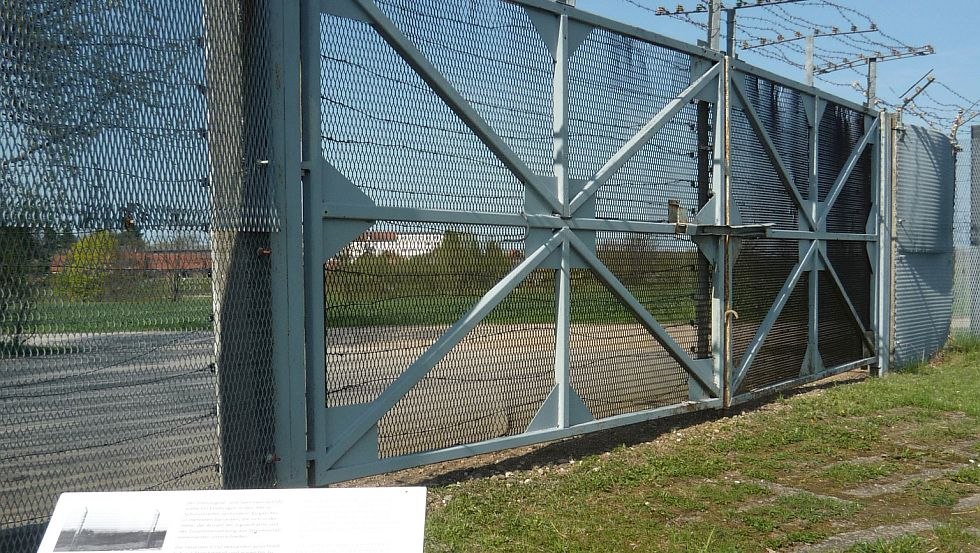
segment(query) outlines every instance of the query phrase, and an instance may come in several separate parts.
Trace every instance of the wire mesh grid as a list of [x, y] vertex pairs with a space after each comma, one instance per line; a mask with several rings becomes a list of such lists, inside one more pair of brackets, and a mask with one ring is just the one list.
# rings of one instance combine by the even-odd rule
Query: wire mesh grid
[[[824, 202], [832, 187], [856, 146], [865, 132], [865, 116], [851, 109], [828, 103], [819, 124], [818, 150], [819, 200]], [[871, 207], [871, 147], [867, 147], [859, 158], [827, 216], [826, 227], [829, 232], [864, 233]]]
[[980, 246], [980, 182], [980, 126], [972, 126], [969, 133], [965, 133], [960, 145], [963, 149], [956, 157], [956, 191], [953, 227], [954, 231], [955, 265], [953, 294], [952, 329], [953, 334], [980, 336]]
[[[732, 276], [733, 286], [732, 308], [739, 315], [731, 324], [732, 358], [736, 367], [741, 366], [749, 346], [799, 258], [798, 245], [795, 241], [762, 239], [743, 242], [735, 262]], [[801, 375], [808, 337], [808, 302], [809, 274], [805, 272], [800, 278], [749, 369], [739, 389], [734, 391], [736, 395], [764, 386], [790, 380]]]
[[[731, 192], [733, 204], [737, 209], [744, 224], [772, 223], [775, 228], [798, 230], [799, 209], [782, 183], [744, 109], [733, 106], [731, 113]], [[799, 94], [795, 91], [751, 75], [744, 75], [742, 80], [747, 98], [788, 171], [791, 181], [805, 198], [808, 185], [809, 162], [807, 154], [808, 126]]]
[[[571, 293], [572, 303], [570, 341], [570, 377], [572, 385], [594, 417], [601, 418], [679, 403], [688, 400], [687, 374], [627, 308], [609, 292], [592, 271], [580, 269], [571, 272]], [[696, 340], [696, 336], [690, 326], [671, 325], [669, 320], [661, 319], [662, 324], [670, 325], [677, 340], [684, 346], [691, 347]], [[662, 281], [658, 287], [663, 291], [666, 287]]]
[[[370, 26], [353, 20], [325, 15], [321, 19], [321, 35], [323, 143], [325, 158], [379, 205], [517, 214], [523, 208], [524, 188], [476, 136]], [[472, 3], [380, 2], [383, 10], [494, 130], [535, 172], [551, 173], [551, 56], [521, 8], [502, 2], [486, 0]]]
[[[220, 464], [218, 397], [232, 414], [234, 403], [223, 394], [235, 381], [235, 357], [252, 356], [258, 369], [263, 362], [263, 340], [243, 340], [241, 330], [270, 319], [261, 305], [245, 310], [221, 296], [247, 289], [260, 296], [268, 260], [238, 264], [243, 234], [266, 236], [275, 223], [266, 184], [242, 169], [245, 148], [257, 153], [262, 144], [245, 145], [241, 135], [222, 138], [213, 130], [243, 114], [242, 69], [226, 60], [243, 58], [228, 40], [243, 33], [237, 2], [180, 0], [163, 4], [140, 2], [57, 2], [17, 0], [0, 8], [0, 27], [4, 28], [0, 136], [0, 469], [3, 492], [0, 496], [0, 551], [34, 551], [57, 496], [68, 491], [216, 488], [237, 468]], [[229, 267], [243, 268], [253, 284], [242, 285], [226, 277]], [[260, 439], [271, 440], [271, 426], [258, 424], [250, 431]], [[229, 145], [222, 153], [239, 153], [222, 167], [215, 144]], [[237, 416], [257, 424], [263, 417], [248, 408]], [[247, 29], [259, 41], [261, 30]], [[229, 448], [235, 437], [223, 436]]]
[[[569, 169], [571, 179], [588, 180], [631, 138], [635, 135], [670, 101], [678, 96], [692, 81], [692, 61], [691, 56], [601, 29], [594, 29], [576, 50], [569, 64]], [[675, 199], [694, 213], [703, 203], [698, 194], [697, 167], [698, 140], [695, 105], [687, 104], [599, 189], [595, 200], [598, 217], [655, 222], [667, 221], [668, 199]]]

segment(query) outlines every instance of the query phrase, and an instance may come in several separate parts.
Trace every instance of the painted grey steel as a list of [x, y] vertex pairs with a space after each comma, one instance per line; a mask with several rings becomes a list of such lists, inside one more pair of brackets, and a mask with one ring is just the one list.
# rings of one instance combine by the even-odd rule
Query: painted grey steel
[[952, 313], [953, 254], [952, 222], [954, 187], [952, 146], [946, 136], [926, 128], [906, 126], [897, 131], [896, 172], [898, 177], [895, 188], [894, 208], [896, 213], [895, 276], [895, 364], [900, 366], [926, 359], [938, 352], [949, 335]]
[[953, 150], [948, 137], [923, 127], [908, 126], [903, 130], [898, 131], [898, 150], [897, 169], [899, 176], [896, 201], [897, 227], [897, 248], [900, 253], [928, 253], [951, 252], [953, 245], [952, 223], [953, 211], [954, 176], [951, 169], [953, 165]]
[[930, 359], [944, 346], [949, 336], [952, 313], [952, 286], [953, 258], [950, 252], [940, 253], [898, 253], [896, 260], [896, 278], [895, 299], [896, 309], [895, 332], [895, 366], [901, 367]]

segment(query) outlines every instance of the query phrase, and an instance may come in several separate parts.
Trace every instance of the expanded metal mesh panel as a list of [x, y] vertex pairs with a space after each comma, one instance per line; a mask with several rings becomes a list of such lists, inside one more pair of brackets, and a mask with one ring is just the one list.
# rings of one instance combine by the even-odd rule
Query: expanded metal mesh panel
[[[635, 315], [610, 293], [600, 280], [589, 270], [573, 270], [571, 277], [571, 294], [572, 298], [570, 352], [570, 376], [572, 385], [594, 417], [601, 418], [679, 403], [688, 400], [687, 374], [646, 329], [638, 323]], [[676, 337], [683, 344], [689, 345], [696, 340], [691, 326], [678, 327], [671, 325]]]
[[[327, 263], [325, 273], [326, 307], [327, 405], [331, 407], [369, 402], [421, 354], [453, 323], [463, 316], [487, 291], [501, 280], [523, 256], [525, 229], [506, 227], [486, 227], [396, 222], [378, 222]], [[532, 319], [536, 322], [547, 322], [553, 318], [554, 307], [547, 299], [554, 285], [543, 283], [540, 291], [545, 294], [532, 303], [535, 309], [522, 314], [508, 299], [492, 316], [500, 318], [503, 311], [516, 322]]]
[[[321, 105], [324, 158], [379, 205], [452, 210], [517, 213], [523, 209], [524, 187], [402, 58], [367, 23], [323, 14], [321, 18]], [[514, 7], [493, 2], [499, 9], [482, 11], [488, 18], [477, 30], [455, 18], [464, 16], [444, 10], [461, 9], [459, 4], [414, 3], [383, 4], [391, 15], [457, 86], [508, 143], [533, 167], [544, 172], [551, 148], [550, 111], [538, 96], [543, 82], [550, 86], [551, 59], [543, 45], [503, 50], [505, 41], [539, 41]], [[510, 58], [508, 52], [539, 50], [544, 54]]]
[[[574, 179], [590, 179], [631, 138], [635, 135], [671, 100], [677, 97], [691, 82], [692, 61], [690, 56], [601, 29], [594, 29], [576, 50], [569, 63], [569, 112], [570, 176]], [[695, 104], [688, 104], [601, 187], [596, 199], [597, 214], [601, 217], [660, 222], [666, 221], [668, 199], [675, 199], [694, 213], [701, 206], [697, 190], [697, 153], [698, 143]]]
[[[780, 179], [746, 113], [743, 109], [733, 106], [730, 122], [731, 152], [731, 197], [745, 224], [757, 224], [772, 223], [775, 228], [798, 230], [799, 209]], [[799, 94], [795, 91], [747, 74], [743, 81], [746, 94], [790, 175], [793, 183], [805, 198], [805, 191], [808, 185], [807, 126]]]
[[[555, 272], [551, 270], [535, 270], [459, 343], [427, 373], [425, 377], [378, 422], [380, 456], [385, 457], [413, 453], [523, 433], [554, 384], [555, 350]], [[485, 260], [486, 248], [495, 249], [486, 242], [482, 253], [453, 251], [455, 283], [437, 283], [423, 275], [417, 277], [419, 287], [430, 291], [429, 302], [439, 302], [451, 298], [460, 298], [471, 306], [485, 291], [482, 282], [493, 284], [502, 276]], [[398, 367], [393, 376], [397, 376], [410, 362], [388, 358], [384, 367]], [[379, 346], [400, 346], [406, 342], [379, 339]], [[423, 315], [429, 310], [422, 304], [416, 310]], [[473, 263], [465, 261], [469, 256], [482, 258]]]
[[[744, 242], [734, 266], [732, 307], [739, 315], [731, 324], [732, 355], [736, 366], [740, 366], [746, 351], [798, 259], [797, 242], [763, 239]], [[807, 291], [809, 275], [804, 273], [797, 284], [754, 361], [736, 394], [799, 377], [805, 356], [808, 331], [807, 313], [808, 309]]]
[[824, 367], [830, 368], [866, 358], [865, 343], [862, 337], [861, 327], [856, 322], [842, 294], [826, 271], [821, 271], [818, 286], [818, 302], [819, 306], [818, 319], [818, 347]]
[[497, 0], [477, 0], [462, 2], [448, 2], [436, 0], [380, 0], [378, 5], [414, 43], [425, 56], [516, 153], [538, 174], [551, 174], [553, 140], [551, 104], [552, 100], [553, 61], [550, 52], [522, 7]]
[[867, 242], [829, 241], [826, 246], [827, 255], [839, 278], [847, 294], [858, 313], [865, 328], [871, 329], [871, 313], [872, 271]]
[[710, 357], [710, 325], [711, 319], [710, 274], [701, 254], [689, 239], [673, 235], [603, 232], [598, 234], [598, 256], [606, 266], [671, 335], [694, 359]]
[[809, 160], [808, 153], [809, 129], [807, 116], [803, 103], [803, 96], [797, 91], [758, 77], [746, 75], [743, 81], [743, 87], [750, 102], [768, 134], [785, 167], [790, 173], [790, 179], [802, 196], [806, 199], [809, 183]]
[[[258, 19], [238, 12], [238, 2], [187, 0], [159, 3], [132, 0], [63, 2], [14, 0], [0, 8], [0, 25], [4, 30], [0, 112], [5, 123], [0, 130], [0, 475], [0, 551], [33, 551], [60, 492], [214, 488], [222, 485], [269, 485], [266, 457], [271, 439], [268, 369], [269, 357], [268, 258], [256, 253], [277, 223], [267, 182], [256, 159], [264, 159], [264, 121], [255, 115], [262, 105], [266, 71], [258, 54], [265, 30], [241, 23]], [[245, 140], [241, 127], [247, 119], [255, 138]]]
[[[857, 144], [865, 132], [865, 115], [851, 109], [828, 103], [819, 125], [818, 155], [819, 201], [825, 201], [830, 190]], [[871, 150], [873, 146], [869, 145], [860, 156], [827, 217], [827, 230], [831, 232], [845, 232], [864, 233], [871, 206]]]

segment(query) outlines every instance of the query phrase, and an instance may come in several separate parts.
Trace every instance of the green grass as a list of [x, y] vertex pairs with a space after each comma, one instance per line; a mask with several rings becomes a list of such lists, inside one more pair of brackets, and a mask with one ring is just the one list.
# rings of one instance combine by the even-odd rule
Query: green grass
[[[959, 499], [980, 492], [980, 470], [964, 456], [980, 445], [980, 346], [959, 341], [950, 348], [942, 364], [921, 366], [888, 376], [775, 401], [767, 408], [732, 418], [720, 418], [679, 432], [581, 459], [573, 465], [564, 460], [486, 478], [431, 488], [426, 547], [428, 551], [700, 551], [763, 552], [819, 542], [835, 534], [923, 519], [937, 521], [935, 530], [918, 535], [856, 545], [851, 551], [974, 551], [979, 544], [968, 528], [980, 528], [980, 511], [953, 512]], [[912, 483], [872, 497], [849, 496], [847, 490], [904, 479]], [[953, 468], [942, 475], [918, 479], [914, 475], [946, 467]]]
[[195, 297], [171, 301], [167, 299], [152, 301], [125, 301], [75, 302], [51, 300], [38, 304], [27, 326], [35, 334], [62, 333], [94, 333], [161, 330], [177, 331], [208, 330], [212, 328], [212, 302], [210, 297]]

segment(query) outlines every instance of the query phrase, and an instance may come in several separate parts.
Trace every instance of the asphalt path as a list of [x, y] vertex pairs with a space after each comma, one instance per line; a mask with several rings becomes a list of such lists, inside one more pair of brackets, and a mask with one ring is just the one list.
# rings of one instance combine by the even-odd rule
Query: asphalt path
[[[218, 486], [217, 378], [212, 369], [215, 345], [212, 332], [135, 332], [91, 335], [44, 335], [33, 339], [34, 355], [0, 360], [0, 527], [13, 527], [48, 516], [60, 492], [133, 489], [214, 488]], [[434, 449], [523, 432], [555, 383], [555, 331], [553, 325], [479, 325], [424, 377], [378, 424], [383, 457]], [[573, 385], [592, 414], [597, 418], [686, 401], [688, 376], [638, 324], [572, 325], [569, 349]], [[445, 327], [332, 328], [327, 335], [328, 406], [369, 404], [445, 331]], [[667, 329], [684, 348], [694, 346], [694, 328], [684, 325]]]

